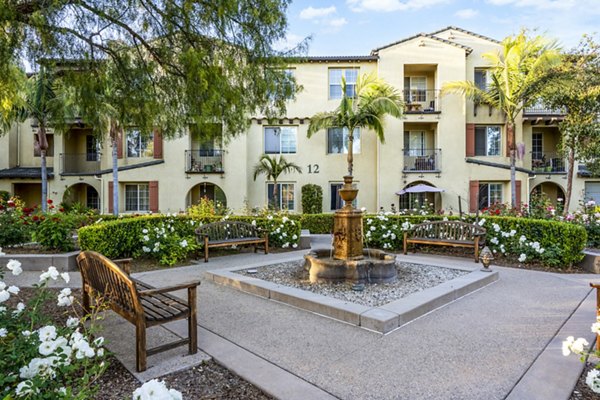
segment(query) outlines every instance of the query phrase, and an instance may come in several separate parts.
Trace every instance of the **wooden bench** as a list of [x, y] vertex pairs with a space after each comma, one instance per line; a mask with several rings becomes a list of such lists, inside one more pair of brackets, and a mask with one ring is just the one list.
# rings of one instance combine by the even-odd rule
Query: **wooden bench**
[[475, 262], [479, 262], [479, 246], [484, 244], [486, 230], [478, 225], [456, 221], [436, 221], [432, 222], [427, 222], [416, 225], [404, 233], [403, 246], [403, 253], [407, 254], [408, 243], [418, 244], [435, 245], [458, 247], [472, 247], [475, 251]]
[[210, 223], [197, 228], [195, 232], [197, 236], [198, 243], [204, 245], [204, 261], [208, 263], [209, 248], [224, 247], [228, 247], [234, 245], [254, 245], [254, 252], [257, 252], [257, 244], [264, 244], [265, 254], [269, 252], [268, 232], [248, 223], [237, 221], [221, 221], [219, 222]]
[[[589, 283], [591, 287], [596, 289], [596, 314], [597, 322], [600, 318], [600, 284]], [[600, 352], [600, 334], [597, 334], [596, 343], [596, 350]]]
[[[196, 291], [199, 281], [181, 284], [160, 288], [155, 288], [132, 278], [126, 273], [114, 262], [98, 253], [90, 251], [84, 251], [76, 258], [82, 276], [83, 286], [83, 308], [86, 313], [90, 313], [91, 302], [93, 298], [99, 299], [107, 302], [111, 309], [136, 326], [136, 368], [138, 372], [146, 370], [148, 356], [180, 346], [188, 344], [190, 354], [196, 354], [197, 347]], [[150, 349], [146, 349], [146, 329], [150, 327], [181, 319], [188, 319], [188, 338], [169, 343]], [[187, 288], [187, 302], [166, 293]]]

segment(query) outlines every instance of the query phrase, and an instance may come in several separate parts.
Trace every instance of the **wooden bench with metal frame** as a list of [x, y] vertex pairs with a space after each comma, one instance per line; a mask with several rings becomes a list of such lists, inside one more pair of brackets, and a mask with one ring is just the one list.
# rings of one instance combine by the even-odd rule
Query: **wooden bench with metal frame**
[[[597, 321], [600, 320], [600, 284], [589, 283], [591, 287], [596, 289], [596, 315]], [[596, 341], [596, 350], [600, 352], [600, 334], [597, 334]]]
[[475, 262], [479, 262], [479, 247], [484, 244], [486, 230], [478, 225], [456, 221], [435, 221], [431, 222], [427, 222], [416, 225], [409, 230], [404, 232], [403, 247], [403, 253], [407, 255], [408, 243], [416, 244], [435, 245], [458, 247], [472, 247], [475, 251]]
[[[136, 326], [136, 368], [139, 373], [147, 369], [147, 357], [154, 354], [187, 344], [191, 355], [197, 353], [197, 339], [196, 290], [201, 281], [185, 283], [161, 288], [155, 288], [132, 278], [114, 262], [98, 253], [90, 251], [84, 251], [76, 258], [82, 276], [83, 288], [83, 308], [86, 313], [90, 312], [92, 298], [99, 298], [107, 302], [111, 309]], [[146, 349], [146, 329], [150, 327], [181, 319], [188, 319], [188, 338], [169, 343], [150, 349]], [[187, 302], [167, 293], [187, 289]], [[116, 260], [125, 263], [128, 270], [128, 260]]]
[[204, 245], [204, 261], [208, 263], [209, 248], [225, 247], [229, 247], [233, 245], [254, 245], [254, 252], [258, 251], [256, 246], [263, 243], [265, 254], [269, 252], [269, 232], [251, 224], [239, 221], [221, 221], [203, 225], [195, 230], [198, 243]]

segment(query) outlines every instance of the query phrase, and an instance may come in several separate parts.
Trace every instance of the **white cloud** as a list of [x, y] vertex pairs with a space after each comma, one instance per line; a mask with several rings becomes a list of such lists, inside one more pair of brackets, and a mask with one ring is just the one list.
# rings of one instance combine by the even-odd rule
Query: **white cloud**
[[328, 25], [333, 28], [338, 29], [347, 24], [349, 22], [344, 18], [343, 17], [339, 18], [333, 19], [327, 22]]
[[561, 9], [565, 10], [573, 8], [577, 5], [575, 0], [487, 0], [487, 2], [494, 5], [501, 6], [512, 5], [518, 7], [531, 7], [542, 10], [551, 9]]
[[336, 7], [332, 6], [325, 8], [313, 8], [312, 6], [302, 10], [299, 15], [301, 19], [307, 19], [322, 18], [327, 16], [336, 12]]
[[474, 17], [478, 15], [480, 13], [476, 10], [472, 10], [474, 9], [466, 8], [468, 9], [462, 9], [457, 11], [454, 15], [462, 19], [469, 19]]
[[355, 12], [369, 11], [384, 12], [388, 12], [409, 10], [413, 10], [432, 7], [432, 6], [448, 2], [448, 0], [410, 0], [406, 1], [396, 0], [347, 0], [347, 3], [351, 10]]

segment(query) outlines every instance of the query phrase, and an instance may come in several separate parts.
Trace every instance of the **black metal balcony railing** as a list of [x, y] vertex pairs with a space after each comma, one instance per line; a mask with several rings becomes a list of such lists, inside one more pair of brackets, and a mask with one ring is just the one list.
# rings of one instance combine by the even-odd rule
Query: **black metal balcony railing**
[[100, 164], [101, 157], [100, 153], [60, 153], [60, 174], [92, 174], [100, 172], [101, 162]]
[[223, 165], [223, 158], [224, 150], [220, 149], [206, 149], [202, 150], [185, 150], [186, 165], [185, 167], [187, 173], [220, 173], [224, 172]]
[[565, 166], [565, 159], [556, 153], [546, 152], [542, 154], [532, 154], [532, 170], [536, 172], [556, 172], [561, 173], [566, 171]]
[[439, 90], [433, 89], [405, 89], [403, 91], [405, 106], [405, 113], [409, 114], [418, 113], [437, 113], [441, 112], [439, 93]]
[[403, 172], [437, 172], [441, 171], [441, 149], [403, 149], [404, 159], [404, 163]]

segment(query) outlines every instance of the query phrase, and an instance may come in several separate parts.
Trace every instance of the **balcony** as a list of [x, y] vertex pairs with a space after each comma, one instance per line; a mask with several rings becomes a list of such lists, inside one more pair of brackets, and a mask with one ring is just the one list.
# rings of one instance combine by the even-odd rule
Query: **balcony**
[[441, 149], [403, 149], [404, 159], [403, 173], [437, 173], [441, 172]]
[[551, 116], [560, 117], [566, 114], [566, 108], [554, 109], [548, 108], [542, 105], [535, 105], [533, 106], [527, 107], [523, 109], [523, 114], [526, 116]]
[[546, 152], [541, 155], [539, 154], [532, 154], [532, 165], [531, 169], [535, 172], [560, 173], [566, 173], [565, 163], [565, 159], [557, 153], [552, 153]]
[[404, 89], [403, 93], [405, 105], [405, 114], [439, 114], [441, 110], [439, 98], [439, 90], [430, 89], [426, 90], [416, 89]]
[[100, 153], [60, 153], [60, 175], [94, 175], [99, 173], [101, 165], [100, 160], [101, 160]]
[[186, 166], [185, 164], [186, 173], [224, 173], [223, 166], [223, 158], [224, 150], [220, 149], [202, 149], [200, 150], [186, 150], [185, 152]]

